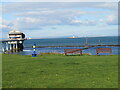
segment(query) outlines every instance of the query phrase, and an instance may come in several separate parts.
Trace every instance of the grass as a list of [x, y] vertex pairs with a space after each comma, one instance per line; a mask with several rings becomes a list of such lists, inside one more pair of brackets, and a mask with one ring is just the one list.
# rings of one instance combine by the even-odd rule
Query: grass
[[3, 82], [3, 88], [117, 88], [118, 86], [118, 57], [117, 55], [113, 56], [65, 56], [60, 54], [58, 55], [45, 55], [34, 57], [29, 56], [17, 55], [3, 54], [3, 79], [2, 84]]

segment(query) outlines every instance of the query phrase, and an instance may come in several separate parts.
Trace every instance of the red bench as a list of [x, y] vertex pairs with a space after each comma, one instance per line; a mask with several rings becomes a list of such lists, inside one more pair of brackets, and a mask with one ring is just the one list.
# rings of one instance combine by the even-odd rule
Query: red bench
[[70, 55], [73, 54], [71, 55], [76, 54], [82, 55], [82, 49], [64, 49], [65, 56], [66, 55]]
[[100, 53], [110, 53], [111, 56], [112, 54], [112, 49], [110, 48], [97, 48], [96, 51], [96, 55], [98, 55]]

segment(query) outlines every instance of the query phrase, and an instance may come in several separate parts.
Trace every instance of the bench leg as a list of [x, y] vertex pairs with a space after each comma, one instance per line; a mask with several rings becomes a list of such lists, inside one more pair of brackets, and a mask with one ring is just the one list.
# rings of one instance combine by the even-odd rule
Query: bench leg
[[67, 53], [64, 54], [67, 56]]
[[95, 54], [98, 56], [98, 53]]
[[82, 51], [80, 51], [80, 56], [82, 56]]
[[112, 55], [112, 53], [109, 54]]

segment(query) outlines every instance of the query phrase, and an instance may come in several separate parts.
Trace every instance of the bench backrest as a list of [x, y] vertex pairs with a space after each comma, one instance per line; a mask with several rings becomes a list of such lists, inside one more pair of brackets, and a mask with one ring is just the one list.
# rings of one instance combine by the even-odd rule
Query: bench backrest
[[78, 54], [82, 55], [82, 49], [64, 49], [65, 55], [70, 54]]
[[101, 53], [110, 53], [111, 54], [112, 53], [112, 49], [110, 48], [97, 48], [96, 50], [96, 54]]

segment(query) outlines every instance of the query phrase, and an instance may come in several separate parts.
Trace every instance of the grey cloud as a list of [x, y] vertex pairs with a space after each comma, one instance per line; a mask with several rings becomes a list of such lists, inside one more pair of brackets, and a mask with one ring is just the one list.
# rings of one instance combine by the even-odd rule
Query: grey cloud
[[17, 3], [8, 3], [4, 4], [3, 2], [3, 8], [2, 6], [3, 10], [4, 13], [13, 12], [11, 13], [18, 12], [24, 12], [33, 10], [36, 11], [40, 11], [48, 9], [58, 9], [65, 8], [63, 9], [74, 8], [104, 8], [112, 10], [117, 9], [118, 5], [117, 3], [109, 3], [95, 2], [55, 2], [57, 3], [53, 2], [34, 2], [36, 3], [30, 2], [21, 2]]
[[53, 29], [54, 29], [54, 30], [58, 28], [54, 27], [50, 28]]
[[93, 13], [91, 12], [84, 11], [78, 10], [74, 10], [70, 9], [64, 10], [58, 10], [54, 9], [56, 10], [52, 10], [40, 11], [34, 11], [22, 13], [14, 14], [17, 16], [23, 16], [36, 17], [46, 17], [47, 16], [52, 18], [59, 17], [70, 17], [74, 16], [83, 15], [89, 13]]

